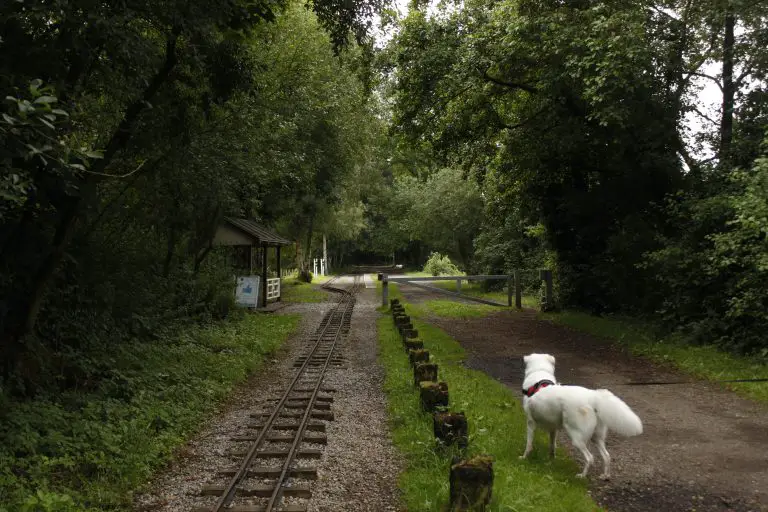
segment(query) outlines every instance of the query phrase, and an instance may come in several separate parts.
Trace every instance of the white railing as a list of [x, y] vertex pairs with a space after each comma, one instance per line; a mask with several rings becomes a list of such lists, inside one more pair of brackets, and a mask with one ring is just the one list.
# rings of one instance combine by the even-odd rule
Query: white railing
[[280, 278], [271, 278], [267, 280], [267, 292], [266, 296], [268, 301], [281, 297]]

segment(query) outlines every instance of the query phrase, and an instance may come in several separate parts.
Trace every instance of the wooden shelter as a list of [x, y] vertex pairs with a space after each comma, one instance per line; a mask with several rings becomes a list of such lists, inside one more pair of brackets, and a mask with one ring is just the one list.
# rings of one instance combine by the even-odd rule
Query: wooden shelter
[[262, 251], [261, 264], [261, 296], [259, 301], [263, 307], [267, 305], [268, 294], [267, 257], [269, 248], [276, 248], [276, 264], [278, 287], [281, 274], [280, 252], [282, 246], [288, 246], [294, 243], [252, 220], [224, 217], [216, 232], [213, 241], [214, 246], [249, 247], [249, 263], [251, 274], [253, 270], [253, 251], [254, 247]]

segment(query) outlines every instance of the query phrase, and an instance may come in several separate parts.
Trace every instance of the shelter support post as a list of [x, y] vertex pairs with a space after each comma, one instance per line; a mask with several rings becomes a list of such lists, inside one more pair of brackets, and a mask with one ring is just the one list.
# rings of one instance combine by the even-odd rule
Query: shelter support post
[[[282, 275], [281, 266], [281, 247], [278, 245], [276, 248], [276, 259], [277, 279], [281, 279]], [[281, 296], [277, 296], [277, 301], [281, 301]], [[282, 290], [282, 287], [280, 287], [280, 290]]]
[[267, 303], [267, 251], [268, 249], [266, 244], [263, 244], [262, 247], [263, 258], [262, 259], [262, 277], [261, 282], [262, 294], [262, 298], [261, 302], [263, 307], [266, 307]]

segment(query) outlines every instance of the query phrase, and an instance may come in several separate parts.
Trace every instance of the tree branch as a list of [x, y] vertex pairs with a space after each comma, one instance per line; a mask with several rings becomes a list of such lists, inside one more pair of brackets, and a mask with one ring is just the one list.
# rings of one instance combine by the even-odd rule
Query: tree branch
[[703, 112], [700, 111], [698, 107], [694, 107], [693, 111], [701, 117], [708, 121], [714, 125], [716, 126], [719, 125], [719, 122], [713, 119]]
[[527, 92], [531, 94], [538, 94], [539, 91], [534, 87], [530, 85], [522, 83], [511, 82], [500, 79], [492, 76], [488, 73], [488, 68], [481, 73], [484, 79], [498, 85], [509, 88], [514, 89], [522, 90]]
[[686, 81], [691, 76], [696, 76], [709, 79], [715, 83], [721, 91], [722, 93], [723, 89], [723, 86], [720, 81], [717, 78], [707, 74], [696, 71], [691, 71], [693, 72], [689, 72], [687, 78], [686, 76]]

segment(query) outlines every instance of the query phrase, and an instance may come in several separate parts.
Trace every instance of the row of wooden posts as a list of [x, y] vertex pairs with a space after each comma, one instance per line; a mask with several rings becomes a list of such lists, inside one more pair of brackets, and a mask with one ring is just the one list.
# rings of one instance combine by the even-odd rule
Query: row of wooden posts
[[[430, 353], [424, 349], [424, 345], [399, 299], [390, 299], [390, 306], [393, 319], [414, 372], [414, 383], [419, 389], [422, 409], [433, 415], [433, 429], [436, 440], [446, 446], [455, 445], [464, 450], [469, 442], [467, 418], [463, 412], [452, 412], [448, 411], [449, 401], [448, 383], [438, 381], [438, 365], [430, 361]], [[452, 462], [449, 476], [450, 488], [449, 512], [461, 512], [468, 511], [477, 512], [484, 511], [491, 500], [493, 481], [493, 458], [486, 455], [480, 455], [467, 459], [455, 458]]]

